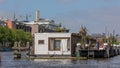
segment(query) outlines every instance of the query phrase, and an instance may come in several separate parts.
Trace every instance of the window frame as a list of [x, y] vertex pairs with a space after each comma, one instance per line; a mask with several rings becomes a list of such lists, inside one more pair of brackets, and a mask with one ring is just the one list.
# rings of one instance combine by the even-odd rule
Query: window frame
[[[69, 45], [69, 51], [71, 48], [70, 37], [49, 37], [48, 40], [48, 51], [60, 51], [61, 49], [61, 45], [59, 49], [55, 49], [55, 40], [60, 40], [61, 41], [63, 39], [69, 39], [69, 42], [67, 42], [67, 47]], [[49, 48], [51, 48], [50, 45], [50, 41], [51, 39], [54, 40], [53, 50], [51, 49]], [[68, 44], [68, 43], [69, 43], [70, 44]]]
[[45, 43], [45, 40], [38, 40], [38, 44], [41, 45]]

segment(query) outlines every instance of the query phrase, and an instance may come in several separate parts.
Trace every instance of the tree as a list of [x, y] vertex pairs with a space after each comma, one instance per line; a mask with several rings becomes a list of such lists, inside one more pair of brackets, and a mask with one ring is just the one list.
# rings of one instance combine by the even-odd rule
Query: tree
[[60, 23], [59, 22], [58, 27], [62, 27], [62, 23]]
[[69, 32], [69, 29], [65, 28], [67, 27], [62, 27], [62, 25], [63, 24], [59, 23], [57, 29], [56, 27], [55, 32]]
[[4, 47], [5, 45], [5, 43], [10, 41], [11, 39], [11, 32], [9, 28], [4, 26], [0, 26], [0, 41]]
[[31, 42], [32, 40], [32, 35], [28, 32], [22, 31], [24, 30], [12, 29], [8, 29], [10, 28], [3, 26], [5, 27], [1, 26], [0, 27], [0, 41], [3, 45], [4, 46], [6, 42], [9, 42], [13, 44], [15, 41], [19, 42], [20, 41], [25, 43], [26, 42]]
[[15, 37], [12, 39], [15, 43], [15, 41], [20, 42], [22, 42], [24, 44], [27, 42], [31, 42], [32, 40], [32, 35], [28, 32], [22, 31], [24, 30], [13, 29], [12, 32], [14, 34], [11, 34]]
[[83, 48], [85, 48], [86, 41], [87, 33], [87, 28], [82, 26], [81, 27], [80, 32], [78, 33], [80, 33], [82, 37], [81, 38], [81, 43]]

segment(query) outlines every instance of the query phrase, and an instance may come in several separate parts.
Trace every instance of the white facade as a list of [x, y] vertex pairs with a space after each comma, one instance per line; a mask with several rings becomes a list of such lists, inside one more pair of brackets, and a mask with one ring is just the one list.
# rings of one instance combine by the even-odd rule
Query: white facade
[[[34, 44], [35, 42], [34, 47], [34, 54], [37, 55], [71, 55], [71, 33], [35, 33], [34, 36]], [[52, 42], [53, 40], [54, 42], [55, 43]]]
[[38, 22], [32, 21], [30, 22], [22, 22], [25, 24], [30, 25], [37, 24], [41, 25], [46, 24], [51, 24], [55, 25], [54, 22], [46, 21], [40, 21]]
[[25, 22], [21, 22], [24, 23], [24, 24], [29, 26], [37, 24], [40, 26], [41, 25], [45, 27], [46, 28], [51, 29], [49, 30], [54, 30], [58, 27], [56, 23], [55, 25], [55, 22], [51, 20], [47, 19], [42, 19], [44, 20], [36, 21]]

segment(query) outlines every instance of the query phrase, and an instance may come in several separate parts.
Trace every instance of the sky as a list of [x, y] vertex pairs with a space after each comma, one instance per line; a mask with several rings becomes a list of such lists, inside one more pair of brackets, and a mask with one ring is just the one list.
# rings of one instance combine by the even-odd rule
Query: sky
[[93, 33], [102, 33], [106, 31], [108, 31], [105, 33], [111, 32], [111, 34], [114, 29], [116, 34], [120, 34], [120, 0], [0, 0], [0, 17], [2, 18], [6, 18], [13, 19], [14, 13], [16, 14], [16, 18], [21, 19], [25, 19], [26, 14], [30, 15], [29, 16], [29, 20], [35, 20], [35, 16], [36, 10], [40, 10], [40, 17], [43, 18], [51, 19], [55, 21], [57, 23], [62, 23], [62, 26], [70, 29], [70, 32], [79, 32], [81, 25], [83, 25], [87, 27], [88, 33], [92, 34]]

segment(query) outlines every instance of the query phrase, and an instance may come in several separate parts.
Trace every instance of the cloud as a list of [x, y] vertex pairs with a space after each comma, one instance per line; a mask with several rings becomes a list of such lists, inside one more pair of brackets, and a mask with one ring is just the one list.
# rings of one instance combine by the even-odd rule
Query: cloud
[[120, 27], [119, 24], [120, 26], [120, 16], [119, 11], [120, 13], [120, 8], [116, 6], [117, 7], [109, 7], [99, 8], [87, 10], [75, 10], [71, 12], [67, 12], [64, 14], [60, 15], [56, 17], [56, 21], [61, 21], [63, 25], [64, 25], [69, 28], [70, 28], [71, 32], [78, 32], [80, 28], [80, 25], [84, 25], [89, 29], [87, 30], [91, 33], [100, 33], [105, 32], [105, 27], [107, 27], [107, 31], [113, 32], [112, 31], [112, 30], [116, 30], [117, 33], [120, 33], [119, 31]]

